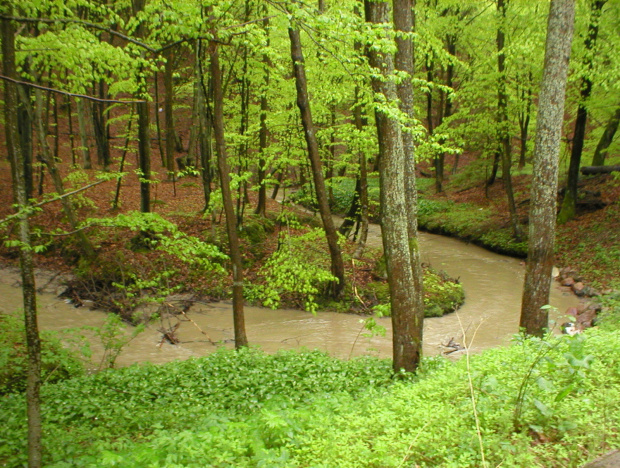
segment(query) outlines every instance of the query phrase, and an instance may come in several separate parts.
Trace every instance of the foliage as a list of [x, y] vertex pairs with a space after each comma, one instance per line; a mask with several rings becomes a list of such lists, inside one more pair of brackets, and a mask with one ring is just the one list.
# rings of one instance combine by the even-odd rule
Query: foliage
[[[345, 362], [318, 352], [284, 352], [271, 356], [249, 349], [237, 352], [221, 350], [209, 357], [157, 366], [134, 366], [43, 387], [46, 435], [46, 466], [240, 466], [400, 467], [405, 466], [481, 467], [480, 449], [475, 429], [467, 374], [471, 375], [485, 458], [490, 466], [520, 467], [524, 466], [575, 467], [620, 443], [616, 429], [620, 423], [620, 342], [617, 334], [593, 329], [578, 337], [518, 338], [512, 347], [494, 349], [471, 357], [469, 369], [464, 359], [454, 363], [437, 357], [424, 361], [417, 379], [392, 381], [389, 361], [366, 358]], [[11, 395], [0, 401], [0, 410], [7, 416], [0, 446], [0, 459], [12, 466], [23, 461], [24, 403]], [[522, 430], [514, 431], [513, 418], [518, 402], [523, 402], [520, 420]]]
[[315, 312], [318, 306], [316, 300], [322, 289], [326, 287], [329, 282], [337, 280], [331, 273], [328, 268], [329, 263], [325, 252], [314, 247], [322, 242], [324, 235], [321, 229], [314, 229], [302, 235], [294, 236], [287, 231], [280, 235], [279, 248], [269, 258], [259, 272], [259, 277], [264, 278], [264, 283], [253, 285], [247, 293], [250, 298], [260, 300], [264, 307], [278, 308], [283, 298], [288, 303], [300, 304], [308, 311]]
[[[25, 391], [26, 385], [27, 361], [27, 353], [25, 341], [24, 319], [11, 315], [0, 314], [0, 395]], [[44, 331], [41, 338], [42, 346], [41, 360], [42, 364], [42, 380], [51, 384], [82, 375], [84, 371], [83, 363], [70, 351], [64, 347], [57, 334], [50, 331]]]

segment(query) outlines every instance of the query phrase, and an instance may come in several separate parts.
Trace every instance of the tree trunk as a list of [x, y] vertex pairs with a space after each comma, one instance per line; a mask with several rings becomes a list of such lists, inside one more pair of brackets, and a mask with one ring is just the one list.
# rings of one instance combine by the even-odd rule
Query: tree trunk
[[81, 147], [80, 148], [82, 155], [82, 164], [84, 169], [92, 169], [92, 164], [88, 140], [88, 135], [86, 113], [86, 104], [83, 98], [76, 98], [76, 102], [78, 119], [78, 126], [79, 130]]
[[[604, 166], [608, 149], [611, 144], [620, 123], [620, 106], [616, 108], [614, 113], [608, 122], [596, 148], [591, 165], [594, 166]], [[582, 172], [583, 174], [583, 167]]]
[[[42, 428], [40, 395], [41, 377], [41, 346], [38, 329], [33, 258], [30, 237], [30, 228], [27, 207], [28, 202], [24, 167], [19, 146], [20, 140], [17, 121], [18, 105], [16, 85], [4, 82], [4, 124], [6, 136], [6, 147], [11, 166], [14, 196], [18, 209], [21, 213], [19, 217], [19, 240], [21, 244], [19, 252], [22, 282], [25, 328], [28, 357], [27, 364], [27, 382], [26, 391], [28, 430], [28, 467], [35, 468], [42, 466], [42, 446], [41, 442]], [[17, 78], [15, 63], [15, 30], [12, 23], [6, 19], [0, 19], [2, 44], [3, 75], [13, 79]], [[12, 16], [11, 8], [3, 4], [0, 8], [0, 13]]]
[[558, 222], [562, 224], [572, 219], [576, 216], [576, 208], [578, 185], [579, 171], [585, 136], [586, 125], [588, 113], [587, 108], [587, 102], [590, 96], [593, 84], [591, 79], [593, 70], [593, 49], [595, 49], [598, 32], [599, 22], [603, 7], [607, 0], [591, 0], [591, 12], [590, 23], [588, 29], [588, 34], [585, 40], [585, 53], [583, 61], [583, 67], [585, 71], [581, 81], [580, 101], [578, 107], [573, 138], [566, 190], [558, 218]]
[[32, 160], [33, 152], [32, 129], [32, 120], [30, 104], [31, 95], [29, 87], [21, 86], [18, 89], [19, 98], [17, 119], [18, 123], [18, 128], [20, 139], [20, 146], [22, 162], [24, 169], [25, 185], [28, 200], [33, 197], [33, 179]]
[[210, 45], [210, 69], [213, 82], [214, 111], [213, 124], [222, 196], [225, 214], [233, 276], [233, 314], [235, 341], [236, 350], [249, 345], [245, 330], [243, 292], [243, 268], [232, 196], [230, 185], [230, 170], [227, 158], [223, 116], [224, 112], [223, 108], [222, 73], [219, 62], [218, 45], [214, 41]]
[[[65, 193], [63, 185], [62, 177], [57, 167], [55, 159], [51, 153], [46, 138], [43, 121], [43, 100], [40, 89], [35, 89], [35, 124], [41, 152], [41, 159], [47, 167], [53, 182], [55, 190], [60, 197]], [[94, 248], [83, 230], [78, 229], [78, 221], [70, 197], [62, 197], [61, 202], [62, 208], [71, 229], [83, 252], [84, 257], [88, 259], [92, 259], [96, 256]]]
[[542, 336], [548, 326], [548, 310], [542, 307], [549, 303], [555, 235], [559, 154], [563, 119], [567, 74], [573, 33], [574, 11], [574, 0], [552, 0], [549, 12], [544, 71], [539, 98], [539, 105], [534, 154], [534, 179], [531, 185], [530, 219], [528, 247], [528, 257], [526, 269], [520, 321], [520, 326], [529, 334]]
[[[267, 125], [267, 114], [269, 111], [269, 105], [267, 96], [270, 80], [270, 71], [271, 63], [268, 55], [264, 54], [262, 60], [264, 67], [264, 88], [261, 94], [260, 101], [260, 116], [259, 139], [259, 156], [257, 172], [258, 195], [258, 199], [255, 213], [264, 217], [266, 214], [266, 208], [267, 190], [265, 178], [266, 174], [266, 152], [269, 144], [268, 141], [269, 133]], [[269, 19], [266, 18], [262, 23], [266, 39], [266, 47], [268, 48], [270, 44], [269, 33]], [[263, 16], [267, 17], [268, 11], [266, 4], [263, 9]]]
[[[107, 119], [105, 113], [105, 104], [102, 102], [92, 102], [92, 113], [94, 133], [97, 146], [98, 158], [99, 164], [103, 165], [104, 170], [108, 170], [111, 163], [110, 151], [107, 128]], [[100, 98], [105, 98], [105, 85], [102, 79], [94, 85], [94, 91], [99, 91], [94, 93], [96, 95], [98, 94]]]
[[[352, 258], [361, 258], [367, 241], [369, 224], [368, 213], [368, 182], [366, 153], [360, 151], [359, 156], [360, 172], [359, 179], [360, 183], [359, 200], [360, 207], [359, 216], [361, 223], [361, 231], [357, 243], [357, 247]], [[359, 97], [360, 89], [356, 86], [355, 95], [356, 102], [354, 110], [354, 121], [357, 130], [361, 132], [367, 123], [366, 118], [362, 116], [362, 105]], [[357, 49], [361, 49], [360, 45]]]
[[[376, 119], [379, 144], [379, 166], [381, 190], [380, 194], [382, 237], [387, 269], [390, 297], [393, 332], [393, 367], [396, 374], [402, 370], [412, 372], [416, 370], [421, 359], [422, 343], [422, 316], [423, 310], [419, 309], [418, 296], [422, 292], [415, 290], [415, 281], [410, 246], [417, 249], [417, 244], [409, 241], [410, 228], [406, 193], [408, 189], [405, 176], [406, 162], [400, 123], [383, 110], [377, 106]], [[373, 90], [377, 96], [381, 93], [383, 102], [392, 103], [398, 101], [396, 86], [389, 78], [394, 72], [394, 64], [392, 56], [370, 48], [369, 55], [370, 65], [381, 73], [381, 78], [375, 76], [372, 80]], [[366, 21], [384, 28], [389, 21], [389, 6], [387, 2], [365, 0]]]
[[620, 165], [612, 165], [610, 166], [585, 166], [581, 168], [580, 172], [584, 175], [590, 175], [608, 173], [620, 171]]
[[[414, 72], [413, 44], [410, 35], [413, 31], [412, 0], [393, 0], [393, 18], [395, 29], [408, 35], [408, 37], [396, 35], [396, 42], [395, 69], [405, 73], [410, 79], [402, 80], [397, 86], [397, 92], [401, 111], [407, 116], [408, 120], [406, 127], [402, 134], [405, 163], [405, 198], [407, 209], [407, 219], [410, 257], [413, 279], [411, 295], [414, 304], [413, 317], [413, 333], [419, 337], [420, 348], [417, 352], [417, 360], [421, 354], [422, 328], [424, 316], [423, 277], [419, 248], [417, 215], [418, 205], [418, 199], [416, 183], [414, 146], [412, 132], [412, 123], [414, 119], [414, 102], [412, 80]], [[436, 174], [439, 191], [442, 191], [443, 173], [443, 153], [438, 158], [439, 163]], [[451, 111], [450, 99], [446, 99], [446, 108]], [[451, 87], [451, 73], [448, 77]], [[443, 117], [440, 117], [440, 125]]]
[[173, 75], [174, 67], [173, 61], [174, 59], [174, 48], [170, 47], [165, 52], [166, 61], [164, 71], [164, 86], [165, 100], [164, 104], [165, 136], [165, 166], [170, 180], [174, 179], [175, 167], [174, 169], [175, 139], [175, 133], [173, 112], [174, 100]]
[[500, 16], [496, 40], [498, 54], [497, 58], [499, 78], [498, 85], [498, 107], [499, 141], [502, 166], [503, 181], [508, 203], [508, 207], [513, 233], [513, 237], [519, 242], [522, 238], [522, 231], [519, 223], [512, 184], [511, 168], [512, 164], [509, 126], [507, 105], [508, 103], [508, 97], [506, 89], [507, 81], [505, 66], [505, 54], [504, 47], [505, 41], [506, 11], [509, 0], [498, 0], [497, 7]]
[[526, 165], [527, 143], [531, 117], [532, 95], [532, 83], [533, 79], [532, 72], [528, 71], [526, 83], [527, 88], [520, 93], [520, 100], [526, 103], [525, 109], [519, 112], [520, 142], [520, 156], [518, 166], [520, 170]]
[[332, 297], [338, 297], [341, 293], [345, 284], [344, 265], [341, 251], [338, 242], [338, 236], [334, 225], [329, 206], [317, 141], [310, 108], [302, 49], [299, 30], [289, 26], [289, 35], [291, 46], [291, 55], [297, 91], [297, 104], [300, 110], [308, 151], [319, 209], [323, 224], [331, 258], [331, 272], [338, 280], [332, 284]]

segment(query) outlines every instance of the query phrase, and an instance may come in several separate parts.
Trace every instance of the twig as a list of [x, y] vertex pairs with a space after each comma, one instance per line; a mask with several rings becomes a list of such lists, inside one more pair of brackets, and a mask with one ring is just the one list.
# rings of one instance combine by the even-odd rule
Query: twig
[[17, 84], [26, 86], [42, 90], [49, 91], [60, 94], [72, 97], [81, 98], [97, 102], [126, 104], [143, 103], [147, 101], [142, 100], [118, 100], [98, 98], [93, 96], [74, 93], [53, 88], [43, 86], [28, 82], [17, 80], [0, 74], [0, 79], [11, 82]]
[[410, 456], [410, 453], [413, 446], [419, 437], [420, 435], [424, 430], [430, 423], [430, 421], [427, 421], [422, 428], [420, 428], [418, 432], [409, 446], [405, 454], [405, 456], [397, 468], [401, 468], [406, 462]]
[[470, 347], [474, 340], [478, 330], [483, 322], [481, 321], [476, 328], [469, 344], [467, 344], [466, 332], [461, 321], [459, 314], [455, 311], [463, 336], [464, 346], [466, 354], [466, 359], [468, 382], [472, 404], [472, 407], [475, 420], [477, 436], [478, 438], [483, 468], [488, 466], [485, 458], [483, 442], [480, 428], [480, 424], [477, 410], [470, 365]]
[[204, 335], [205, 335], [210, 343], [215, 346], [216, 344], [207, 334], [207, 333], [202, 330], [195, 321], [194, 321], [187, 315], [185, 311], [181, 310], [181, 312], [185, 318], [189, 321]]

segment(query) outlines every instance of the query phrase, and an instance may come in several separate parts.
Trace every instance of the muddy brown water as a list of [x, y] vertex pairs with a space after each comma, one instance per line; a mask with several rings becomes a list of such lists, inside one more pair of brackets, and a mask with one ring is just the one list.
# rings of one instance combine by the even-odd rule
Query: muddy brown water
[[[489, 252], [476, 246], [443, 236], [421, 233], [422, 261], [459, 279], [463, 285], [466, 296], [465, 304], [457, 312], [443, 317], [426, 319], [424, 323], [424, 355], [436, 355], [448, 350], [443, 346], [451, 340], [461, 344], [467, 343], [473, 352], [508, 343], [518, 328], [524, 269], [523, 261]], [[387, 330], [385, 336], [367, 336], [361, 322], [365, 317], [341, 313], [319, 312], [315, 315], [298, 310], [245, 307], [246, 329], [250, 343], [268, 352], [296, 348], [322, 349], [337, 357], [344, 358], [362, 355], [391, 356], [391, 326], [389, 317], [376, 320]], [[232, 305], [227, 302], [194, 305], [187, 314], [192, 321], [182, 321], [176, 333], [182, 342], [176, 346], [161, 342], [160, 324], [153, 324], [124, 348], [116, 363], [121, 366], [142, 362], [160, 363], [208, 354], [218, 348], [208, 342], [204, 333], [219, 346], [233, 347]], [[59, 330], [87, 326], [102, 326], [107, 313], [85, 307], [76, 308], [56, 297], [58, 282], [50, 273], [40, 273], [37, 278], [37, 286], [46, 286], [38, 296], [40, 329]], [[17, 269], [0, 269], [0, 313], [12, 313], [23, 307]], [[577, 306], [580, 302], [574, 295], [561, 291], [554, 281], [550, 301], [557, 310], [550, 315], [552, 319], [560, 322], [567, 308]], [[381, 246], [380, 228], [374, 224], [370, 229], [368, 243], [373, 246]], [[94, 362], [101, 358], [102, 348], [91, 335]]]

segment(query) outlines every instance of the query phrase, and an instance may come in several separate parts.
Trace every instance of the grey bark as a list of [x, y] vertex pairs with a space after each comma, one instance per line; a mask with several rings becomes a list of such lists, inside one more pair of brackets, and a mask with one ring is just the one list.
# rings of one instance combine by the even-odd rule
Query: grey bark
[[[382, 109], [377, 107], [376, 118], [379, 147], [380, 196], [382, 236], [389, 285], [393, 333], [393, 368], [395, 372], [405, 371], [412, 372], [416, 370], [420, 362], [422, 346], [422, 321], [414, 287], [415, 281], [409, 239], [410, 229], [406, 194], [407, 189], [405, 180], [406, 160], [400, 123]], [[381, 74], [382, 78], [375, 76], [372, 80], [373, 92], [383, 95], [385, 103], [397, 102], [398, 97], [396, 87], [393, 81], [386, 79], [394, 74], [394, 58], [389, 54], [370, 49], [369, 54], [370, 65]], [[366, 21], [380, 28], [389, 29], [389, 5], [385, 2], [365, 0]]]
[[92, 164], [88, 140], [88, 134], [86, 114], [86, 104], [83, 99], [77, 97], [76, 102], [78, 121], [78, 126], [81, 146], [80, 148], [83, 169], [92, 169]]
[[534, 179], [532, 183], [528, 252], [520, 321], [520, 326], [529, 334], [542, 336], [548, 325], [548, 310], [540, 308], [549, 303], [555, 234], [559, 154], [564, 108], [567, 74], [573, 34], [574, 12], [574, 0], [552, 0], [548, 20], [545, 60], [539, 103], [534, 154]]

